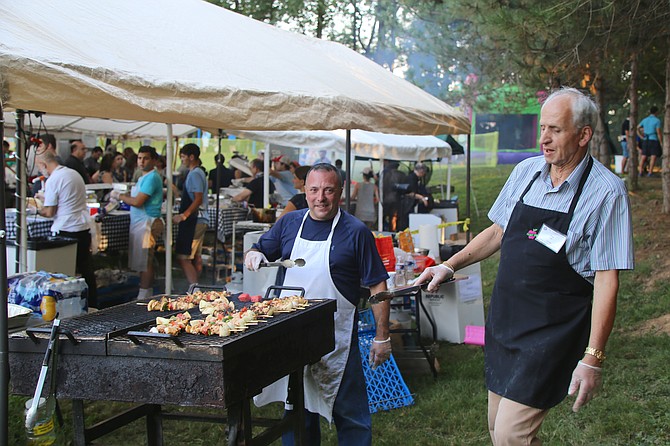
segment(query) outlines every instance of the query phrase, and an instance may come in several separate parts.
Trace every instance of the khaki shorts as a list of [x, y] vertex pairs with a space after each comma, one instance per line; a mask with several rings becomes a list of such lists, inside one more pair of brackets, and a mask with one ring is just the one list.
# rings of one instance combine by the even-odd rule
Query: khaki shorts
[[207, 223], [197, 223], [195, 230], [191, 247], [191, 251], [190, 255], [180, 254], [176, 255], [177, 259], [193, 260], [196, 256], [200, 256], [202, 251], [204, 237], [207, 227]]
[[151, 228], [151, 234], [149, 242], [148, 261], [148, 265], [152, 265], [155, 252], [155, 248], [157, 243], [157, 239], [161, 238], [163, 234], [164, 228], [164, 221], [160, 218], [156, 218], [153, 222]]

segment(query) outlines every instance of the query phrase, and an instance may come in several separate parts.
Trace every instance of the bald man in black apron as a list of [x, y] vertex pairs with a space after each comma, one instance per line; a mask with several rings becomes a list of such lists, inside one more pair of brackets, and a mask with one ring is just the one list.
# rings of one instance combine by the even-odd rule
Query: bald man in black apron
[[481, 233], [461, 251], [442, 264], [426, 270], [416, 283], [430, 282], [428, 289], [433, 290], [457, 270], [486, 258], [500, 249], [501, 257], [486, 324], [485, 349], [485, 376], [489, 393], [488, 416], [490, 434], [494, 445], [539, 445], [538, 432], [548, 410], [561, 402], [568, 394], [577, 396], [572, 408], [575, 412], [592, 398], [600, 385], [605, 346], [614, 322], [619, 270], [634, 268], [630, 207], [626, 190], [622, 181], [588, 154], [588, 145], [598, 118], [596, 105], [578, 90], [565, 88], [553, 93], [543, 104], [540, 121], [543, 156], [526, 159], [515, 168], [488, 216], [495, 223]]

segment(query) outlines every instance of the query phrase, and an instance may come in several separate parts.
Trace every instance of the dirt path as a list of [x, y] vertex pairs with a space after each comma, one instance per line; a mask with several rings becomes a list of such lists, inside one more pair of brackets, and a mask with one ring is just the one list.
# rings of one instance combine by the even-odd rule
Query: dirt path
[[[643, 261], [651, 261], [654, 265], [654, 273], [642, 279], [642, 290], [656, 289], [658, 282], [670, 280], [670, 230], [668, 226], [670, 215], [661, 213], [662, 207], [661, 178], [639, 178], [640, 191], [630, 194], [630, 198], [633, 217], [634, 233], [642, 242], [636, 245], [635, 258], [637, 264]], [[658, 318], [649, 320], [639, 326], [634, 332], [639, 333], [665, 333], [670, 334], [670, 312]]]

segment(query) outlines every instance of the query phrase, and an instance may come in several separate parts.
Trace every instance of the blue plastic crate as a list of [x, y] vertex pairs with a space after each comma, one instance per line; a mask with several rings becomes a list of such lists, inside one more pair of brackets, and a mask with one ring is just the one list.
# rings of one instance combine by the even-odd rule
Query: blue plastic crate
[[359, 311], [358, 316], [359, 316], [358, 329], [359, 333], [364, 332], [371, 331], [375, 331], [376, 327], [374, 316], [371, 309], [367, 309], [365, 310]]
[[359, 312], [359, 324], [359, 328], [363, 326], [367, 327], [371, 325], [373, 329], [359, 330], [359, 346], [365, 379], [370, 413], [414, 405], [414, 399], [402, 377], [395, 361], [393, 355], [382, 365], [375, 370], [371, 368], [368, 357], [371, 345], [375, 335], [374, 328], [374, 319], [370, 310]]

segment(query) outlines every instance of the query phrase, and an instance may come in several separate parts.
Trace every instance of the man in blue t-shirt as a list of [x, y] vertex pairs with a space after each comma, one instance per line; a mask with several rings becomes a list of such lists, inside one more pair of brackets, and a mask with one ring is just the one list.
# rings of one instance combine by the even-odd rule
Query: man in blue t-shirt
[[[303, 287], [307, 298], [328, 298], [337, 300], [337, 311], [335, 315], [335, 350], [321, 358], [319, 362], [305, 369], [306, 444], [320, 444], [319, 415], [336, 424], [339, 445], [371, 445], [371, 424], [361, 360], [358, 345], [356, 308], [359, 301], [360, 286], [370, 287], [371, 294], [386, 290], [387, 274], [377, 250], [373, 235], [363, 222], [338, 208], [343, 186], [339, 171], [331, 164], [319, 164], [312, 167], [306, 178], [305, 193], [309, 208], [291, 212], [283, 216], [245, 255], [245, 266], [252, 271], [257, 270], [260, 264], [268, 259], [305, 259], [304, 267], [287, 269], [283, 285]], [[378, 329], [370, 351], [369, 359], [373, 366], [380, 365], [389, 358], [391, 351], [388, 323], [390, 305], [386, 302], [372, 306]], [[254, 400], [259, 405], [286, 400], [286, 385], [281, 380], [265, 388]], [[294, 443], [290, 433], [283, 437], [283, 445]]]
[[142, 175], [131, 191], [131, 195], [114, 193], [118, 198], [131, 206], [130, 217], [129, 258], [129, 269], [140, 272], [140, 287], [137, 299], [149, 298], [153, 293], [153, 285], [154, 277], [153, 258], [155, 251], [156, 241], [163, 233], [164, 223], [161, 217], [161, 207], [163, 199], [163, 192], [162, 181], [154, 167], [157, 157], [155, 149], [149, 146], [142, 146], [139, 150], [137, 157], [137, 166], [142, 171]]
[[638, 134], [643, 139], [642, 146], [642, 155], [639, 164], [639, 174], [643, 175], [645, 162], [649, 157], [649, 166], [647, 176], [652, 176], [654, 166], [657, 158], [662, 155], [662, 138], [661, 121], [656, 115], [658, 108], [653, 105], [650, 110], [650, 115], [643, 119], [638, 126]]
[[200, 149], [196, 144], [190, 143], [180, 149], [180, 158], [184, 166], [188, 167], [189, 171], [185, 181], [180, 203], [179, 214], [173, 216], [173, 222], [179, 225], [175, 249], [178, 260], [190, 284], [196, 283], [202, 270], [202, 261], [201, 254], [204, 237], [208, 222], [207, 199], [207, 180], [204, 170], [200, 168]]

